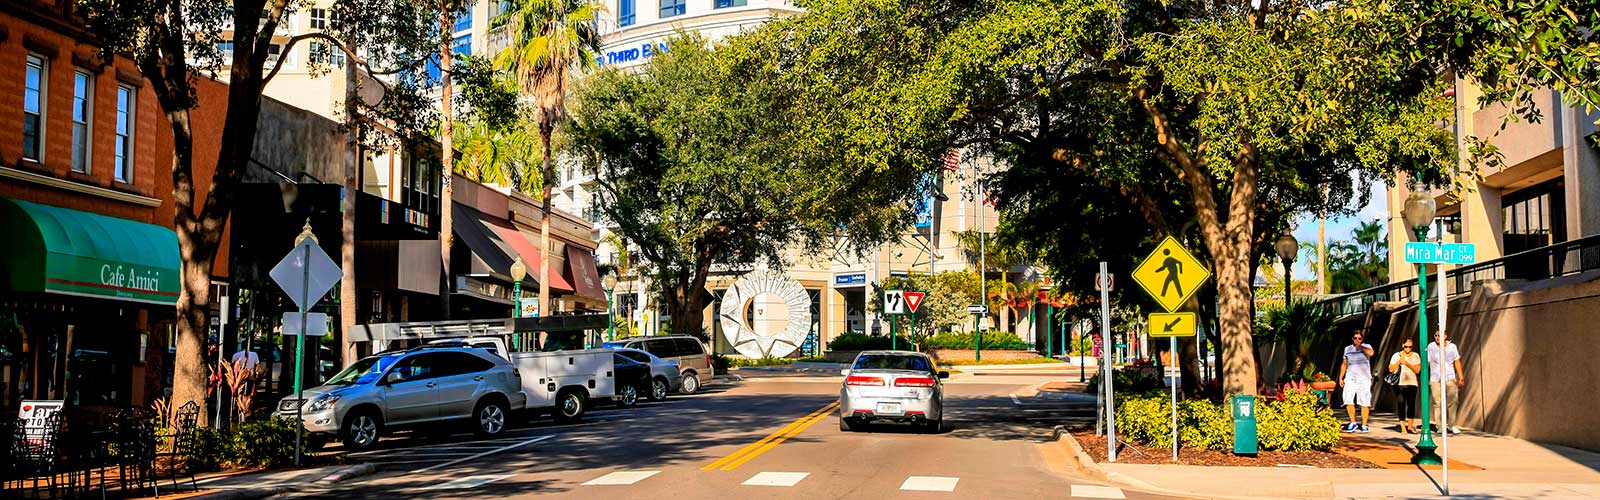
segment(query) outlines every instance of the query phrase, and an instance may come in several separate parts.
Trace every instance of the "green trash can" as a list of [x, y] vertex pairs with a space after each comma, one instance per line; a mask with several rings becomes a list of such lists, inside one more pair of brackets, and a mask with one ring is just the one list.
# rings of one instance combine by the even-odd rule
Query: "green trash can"
[[1233, 452], [1237, 455], [1256, 455], [1258, 447], [1256, 416], [1256, 407], [1254, 403], [1255, 396], [1241, 394], [1232, 396], [1231, 402], [1234, 431]]

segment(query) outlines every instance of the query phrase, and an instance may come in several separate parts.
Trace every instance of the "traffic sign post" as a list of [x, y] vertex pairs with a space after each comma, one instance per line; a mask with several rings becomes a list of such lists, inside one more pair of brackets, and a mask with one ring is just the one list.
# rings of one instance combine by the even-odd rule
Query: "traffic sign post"
[[[1424, 346], [1422, 357], [1426, 358], [1431, 347], [1426, 331], [1427, 325], [1427, 279], [1426, 264], [1438, 264], [1438, 331], [1443, 332], [1447, 324], [1447, 284], [1444, 264], [1475, 264], [1475, 244], [1470, 243], [1406, 242], [1404, 249], [1404, 258], [1407, 263], [1417, 264], [1419, 268], [1418, 284], [1420, 289], [1419, 312], [1419, 343]], [[1448, 436], [1447, 394], [1441, 386], [1439, 417], [1444, 456], [1439, 455], [1433, 451], [1440, 448], [1432, 442], [1430, 396], [1426, 383], [1430, 378], [1428, 362], [1424, 362], [1420, 376], [1425, 382], [1421, 396], [1422, 428], [1413, 463], [1422, 464], [1443, 464], [1442, 493], [1449, 495]], [[1426, 228], [1417, 228], [1417, 237], [1422, 240]]]
[[[1102, 388], [1105, 392], [1105, 413], [1107, 432], [1108, 459], [1111, 463], [1116, 461], [1116, 442], [1114, 406], [1114, 392], [1113, 387], [1114, 371], [1111, 365], [1112, 357], [1109, 349], [1102, 349], [1104, 356], [1102, 375]], [[1112, 276], [1108, 270], [1108, 263], [1103, 261], [1099, 263], [1100, 272], [1096, 283], [1100, 283], [1102, 323], [1102, 338], [1111, 332], [1109, 322], [1110, 311], [1109, 304], [1109, 293], [1112, 283]]]
[[923, 292], [908, 291], [902, 293], [906, 307], [909, 312], [909, 327], [908, 340], [914, 339], [916, 328], [916, 311], [927, 294]]
[[[296, 241], [296, 247], [268, 273], [274, 281], [298, 307], [298, 332], [307, 332], [308, 318], [307, 309], [314, 306], [343, 277], [341, 269], [319, 246], [308, 219]], [[296, 465], [300, 465], [302, 454], [302, 437], [303, 431], [302, 410], [304, 406], [303, 389], [303, 361], [306, 335], [298, 335], [296, 350], [294, 388], [296, 395]], [[326, 330], [325, 314], [322, 329]]]
[[[1195, 336], [1197, 331], [1197, 318], [1194, 312], [1174, 312], [1194, 295], [1211, 274], [1189, 251], [1179, 244], [1175, 238], [1168, 236], [1133, 271], [1134, 280], [1168, 313], [1150, 313], [1147, 323], [1150, 337], [1169, 337], [1169, 356], [1173, 364], [1178, 364], [1178, 345], [1177, 338]], [[1181, 368], [1178, 377], [1170, 382], [1172, 434], [1172, 457], [1174, 462], [1178, 461], [1177, 390], [1181, 377]]]

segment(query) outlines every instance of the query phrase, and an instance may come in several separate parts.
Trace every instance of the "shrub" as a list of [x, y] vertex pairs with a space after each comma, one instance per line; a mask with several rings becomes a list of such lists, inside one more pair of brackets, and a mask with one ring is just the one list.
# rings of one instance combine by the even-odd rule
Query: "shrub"
[[1171, 447], [1170, 403], [1168, 399], [1159, 397], [1118, 398], [1116, 413], [1116, 425], [1119, 435], [1130, 441], [1163, 447]]
[[731, 365], [731, 358], [719, 353], [713, 353], [712, 357], [713, 373], [719, 375], [727, 373], [729, 368]]
[[1206, 399], [1188, 399], [1179, 402], [1180, 422], [1180, 443], [1189, 446], [1214, 450], [1228, 450], [1232, 448], [1233, 430], [1230, 409], [1227, 405], [1220, 402]]
[[1260, 444], [1263, 449], [1290, 451], [1295, 450], [1327, 450], [1340, 440], [1339, 422], [1331, 410], [1320, 405], [1318, 396], [1314, 392], [1306, 390], [1291, 390], [1284, 392], [1282, 401], [1257, 399], [1257, 428]]
[[192, 444], [185, 458], [188, 468], [193, 471], [200, 472], [221, 470], [223, 466], [234, 461], [237, 453], [236, 437], [232, 432], [206, 427], [199, 427], [194, 432]]
[[840, 351], [886, 350], [896, 346], [902, 349], [909, 349], [913, 345], [905, 335], [898, 335], [898, 345], [893, 345], [890, 336], [878, 336], [859, 333], [847, 333], [838, 336], [828, 343], [829, 350]]
[[[928, 337], [922, 344], [922, 349], [973, 349], [975, 345], [975, 337], [974, 333], [948, 332]], [[1032, 348], [1014, 333], [998, 331], [985, 331], [982, 340], [982, 349], [1005, 350], [1026, 350]]]
[[772, 366], [778, 366], [789, 365], [794, 363], [798, 360], [794, 358], [781, 358], [770, 356], [766, 356], [757, 359], [743, 358], [729, 358], [731, 365], [737, 367]]
[[[1120, 435], [1131, 441], [1159, 447], [1171, 447], [1172, 419], [1170, 400], [1164, 396], [1136, 396], [1118, 400], [1117, 411], [1117, 429]], [[1183, 447], [1228, 450], [1232, 444], [1232, 425], [1227, 407], [1217, 402], [1201, 399], [1180, 400], [1178, 407], [1179, 439]]]
[[291, 419], [271, 418], [266, 420], [247, 422], [236, 426], [236, 443], [237, 457], [235, 461], [238, 465], [257, 467], [274, 467], [292, 464], [295, 457], [296, 425]]
[[[1163, 394], [1166, 388], [1165, 382], [1159, 377], [1146, 370], [1115, 370], [1114, 389], [1119, 397], [1145, 397]], [[1094, 394], [1099, 391], [1100, 375], [1096, 374], [1087, 382], [1086, 389], [1087, 393]]]

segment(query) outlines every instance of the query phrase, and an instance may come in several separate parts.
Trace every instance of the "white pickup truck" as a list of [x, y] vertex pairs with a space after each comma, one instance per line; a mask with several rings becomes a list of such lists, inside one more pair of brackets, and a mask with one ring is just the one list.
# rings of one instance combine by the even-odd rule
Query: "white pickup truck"
[[520, 378], [522, 390], [527, 396], [525, 409], [531, 412], [549, 411], [556, 421], [567, 422], [579, 420], [589, 408], [591, 399], [610, 400], [617, 396], [614, 352], [610, 349], [586, 349], [545, 352], [512, 352], [509, 358]]

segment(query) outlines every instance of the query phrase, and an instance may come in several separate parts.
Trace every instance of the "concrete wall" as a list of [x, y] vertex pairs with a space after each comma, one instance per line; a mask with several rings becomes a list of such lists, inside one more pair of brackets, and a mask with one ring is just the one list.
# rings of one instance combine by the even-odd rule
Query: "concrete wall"
[[[1448, 331], [1462, 353], [1466, 387], [1462, 390], [1458, 416], [1459, 425], [1503, 435], [1594, 450], [1600, 448], [1600, 414], [1594, 411], [1595, 382], [1600, 379], [1600, 346], [1594, 325], [1600, 325], [1600, 272], [1532, 282], [1494, 281], [1480, 283], [1470, 295], [1450, 301]], [[1379, 359], [1386, 362], [1403, 337], [1416, 337], [1418, 325], [1415, 305], [1395, 311], [1381, 346], [1377, 344]], [[1429, 303], [1430, 333], [1437, 323], [1437, 303]]]

